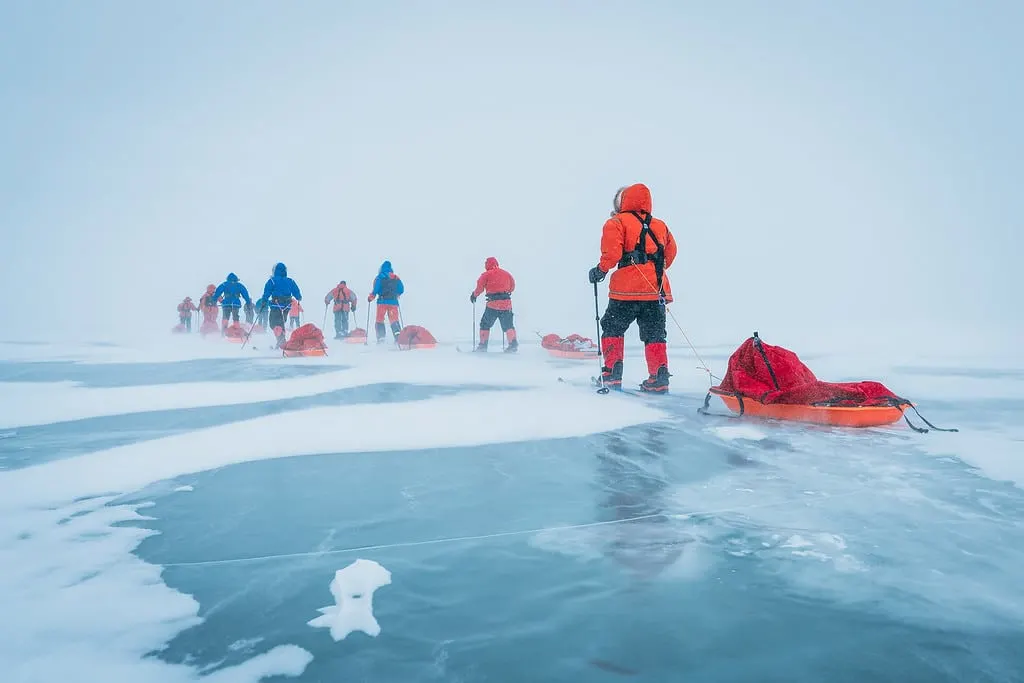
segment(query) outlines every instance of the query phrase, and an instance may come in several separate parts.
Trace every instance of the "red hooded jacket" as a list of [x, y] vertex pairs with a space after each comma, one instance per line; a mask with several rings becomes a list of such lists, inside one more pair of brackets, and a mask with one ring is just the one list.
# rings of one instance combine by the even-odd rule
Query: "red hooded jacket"
[[479, 276], [473, 296], [479, 297], [481, 293], [486, 292], [488, 296], [487, 307], [497, 310], [511, 310], [512, 306], [511, 295], [515, 288], [515, 280], [509, 272], [499, 267], [496, 257], [488, 257], [485, 262], [485, 271]]

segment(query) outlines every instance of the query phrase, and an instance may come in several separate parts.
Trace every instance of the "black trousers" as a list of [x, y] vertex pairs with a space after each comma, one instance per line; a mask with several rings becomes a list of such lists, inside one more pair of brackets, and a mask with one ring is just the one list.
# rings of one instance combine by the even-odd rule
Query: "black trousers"
[[239, 308], [235, 307], [227, 307], [227, 306], [223, 308], [223, 320], [227, 321], [230, 318], [232, 318], [234, 322], [239, 322]]
[[269, 327], [272, 329], [279, 326], [284, 330], [286, 329], [285, 317], [285, 313], [283, 309], [275, 308], [271, 307], [269, 313]]
[[602, 337], [606, 338], [623, 337], [631, 324], [637, 321], [641, 341], [646, 344], [651, 343], [663, 343], [667, 342], [666, 321], [666, 308], [657, 301], [626, 301], [610, 299], [605, 312], [601, 319]]
[[493, 326], [496, 320], [499, 322], [503, 333], [514, 328], [513, 310], [498, 310], [488, 307], [486, 307], [480, 321], [480, 330], [490, 330]]

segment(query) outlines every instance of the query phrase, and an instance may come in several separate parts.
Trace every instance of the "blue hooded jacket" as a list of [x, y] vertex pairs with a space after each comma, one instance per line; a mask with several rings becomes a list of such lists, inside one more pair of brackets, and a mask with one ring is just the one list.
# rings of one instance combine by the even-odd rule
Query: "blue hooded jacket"
[[[273, 276], [266, 282], [262, 299], [268, 301], [271, 308], [286, 309], [291, 305], [291, 296], [300, 301], [302, 297], [299, 289], [294, 280], [287, 276], [287, 270], [285, 264], [279, 263], [274, 266]], [[282, 299], [280, 303], [273, 301], [275, 297]]]
[[399, 302], [398, 297], [404, 293], [404, 285], [401, 279], [393, 273], [391, 261], [384, 261], [373, 284], [372, 294], [376, 296], [378, 304], [389, 305], [398, 305]]
[[241, 308], [241, 298], [248, 304], [252, 303], [250, 296], [245, 286], [239, 282], [238, 278], [233, 272], [227, 275], [226, 281], [217, 288], [213, 296], [213, 300], [217, 301], [223, 293], [224, 298], [221, 305], [226, 308]]

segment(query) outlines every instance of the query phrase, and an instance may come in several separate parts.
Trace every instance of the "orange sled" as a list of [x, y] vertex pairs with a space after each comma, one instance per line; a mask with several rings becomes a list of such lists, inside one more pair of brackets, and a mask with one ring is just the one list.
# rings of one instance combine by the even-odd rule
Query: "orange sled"
[[793, 404], [764, 404], [754, 399], [721, 392], [711, 387], [710, 393], [719, 396], [728, 409], [739, 415], [748, 415], [768, 419], [820, 424], [848, 427], [874, 427], [892, 424], [900, 420], [904, 415], [907, 405], [889, 406], [861, 406], [853, 407], [831, 406], [817, 406]]
[[351, 332], [345, 339], [346, 343], [355, 344], [361, 344], [367, 342], [367, 333], [365, 329], [361, 328], [354, 328]]
[[548, 353], [554, 357], [570, 359], [587, 359], [589, 360], [598, 358], [598, 353], [596, 350], [592, 351], [570, 350], [551, 348], [547, 348]]
[[303, 349], [282, 349], [283, 355], [285, 357], [304, 357], [327, 356], [326, 348], [305, 348]]
[[740, 416], [748, 415], [765, 419], [858, 428], [890, 425], [903, 418], [914, 431], [926, 433], [928, 429], [913, 425], [905, 414], [909, 407], [930, 428], [937, 431], [958, 431], [954, 429], [942, 429], [927, 421], [910, 401], [895, 394], [878, 381], [828, 382], [819, 380], [794, 352], [784, 348], [763, 343], [755, 331], [729, 358], [727, 372], [719, 385], [711, 387], [699, 412], [710, 416], [707, 410], [712, 395], [718, 396], [730, 411]]

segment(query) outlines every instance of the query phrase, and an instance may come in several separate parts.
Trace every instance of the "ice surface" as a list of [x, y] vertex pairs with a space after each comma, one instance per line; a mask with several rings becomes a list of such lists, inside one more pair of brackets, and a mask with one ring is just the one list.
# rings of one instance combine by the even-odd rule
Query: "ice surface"
[[373, 614], [373, 595], [377, 589], [391, 583], [391, 573], [375, 561], [360, 558], [344, 568], [336, 571], [334, 578], [330, 584], [330, 590], [337, 604], [319, 609], [322, 614], [307, 623], [311, 626], [329, 628], [333, 639], [338, 642], [354, 631], [361, 631], [373, 637], [379, 635], [381, 629]]
[[[602, 396], [555, 383], [549, 388], [502, 392], [464, 392], [453, 396], [388, 404], [369, 404], [316, 408], [239, 422], [38, 465], [5, 473], [0, 480], [0, 509], [9, 505], [64, 501], [84, 496], [137, 490], [157, 481], [242, 462], [287, 456], [464, 446], [578, 436], [659, 420], [665, 413], [635, 398]], [[499, 405], [504, 419], [493, 420], [495, 407]], [[280, 434], [294, 435], [282, 442]]]
[[[173, 590], [161, 581], [161, 568], [144, 562], [131, 553], [153, 531], [118, 524], [146, 519], [137, 512], [139, 505], [110, 505], [111, 497], [98, 497], [50, 509], [23, 509], [15, 515], [0, 515], [0, 600], [5, 618], [0, 620], [0, 661], [4, 681], [9, 683], [142, 681], [160, 683], [194, 683], [198, 673], [193, 667], [166, 663], [146, 655], [161, 648], [179, 632], [198, 623], [198, 604], [189, 596]], [[233, 683], [252, 683], [270, 675], [299, 675], [313, 656], [292, 644], [271, 649], [235, 667], [222, 669], [205, 680]]]

